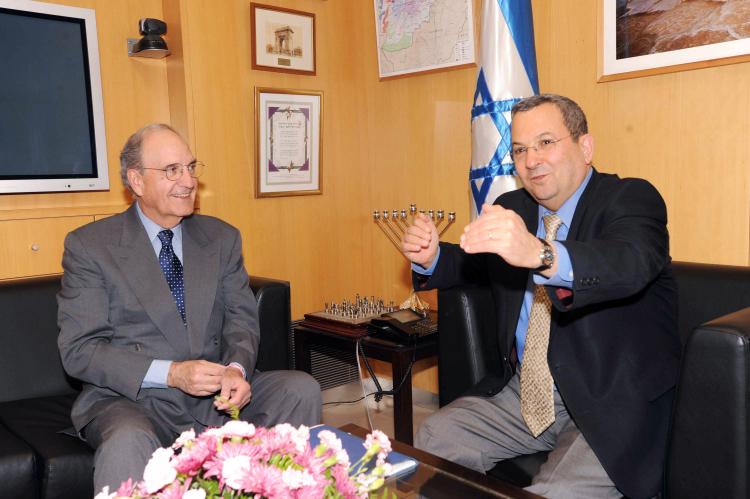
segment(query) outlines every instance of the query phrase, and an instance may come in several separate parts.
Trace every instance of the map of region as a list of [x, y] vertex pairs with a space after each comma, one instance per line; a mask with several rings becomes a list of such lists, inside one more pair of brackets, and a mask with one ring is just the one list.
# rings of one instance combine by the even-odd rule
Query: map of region
[[474, 63], [474, 43], [472, 7], [472, 0], [374, 0], [376, 21], [379, 66], [381, 78], [416, 72]]

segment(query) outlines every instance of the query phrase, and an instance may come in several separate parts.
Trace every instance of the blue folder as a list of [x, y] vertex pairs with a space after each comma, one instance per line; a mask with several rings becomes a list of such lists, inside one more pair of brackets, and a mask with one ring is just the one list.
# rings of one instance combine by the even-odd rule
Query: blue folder
[[[361, 438], [329, 425], [323, 424], [310, 428], [310, 444], [313, 448], [319, 444], [318, 433], [323, 430], [328, 430], [332, 432], [341, 440], [343, 448], [347, 452], [351, 464], [357, 463], [365, 453], [364, 440]], [[391, 464], [391, 471], [385, 476], [392, 477], [408, 473], [416, 469], [418, 461], [401, 453], [392, 450], [387, 456], [386, 461]], [[376, 457], [373, 457], [367, 467], [372, 468], [375, 464]]]

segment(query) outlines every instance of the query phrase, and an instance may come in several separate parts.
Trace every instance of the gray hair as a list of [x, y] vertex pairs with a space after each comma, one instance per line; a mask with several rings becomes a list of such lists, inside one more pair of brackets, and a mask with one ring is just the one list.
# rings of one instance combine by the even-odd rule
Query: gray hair
[[555, 94], [543, 94], [531, 96], [516, 103], [511, 110], [511, 117], [515, 116], [516, 113], [528, 111], [543, 104], [551, 103], [555, 105], [561, 113], [563, 118], [564, 123], [573, 140], [577, 140], [581, 136], [588, 133], [588, 128], [586, 116], [580, 106], [574, 101], [567, 97]]
[[168, 124], [160, 123], [153, 123], [144, 126], [131, 135], [127, 140], [120, 154], [120, 174], [123, 185], [132, 191], [127, 175], [128, 170], [135, 169], [142, 173], [143, 167], [141, 152], [142, 143], [145, 136], [152, 131], [163, 130], [167, 130], [172, 132], [179, 136], [181, 135]]

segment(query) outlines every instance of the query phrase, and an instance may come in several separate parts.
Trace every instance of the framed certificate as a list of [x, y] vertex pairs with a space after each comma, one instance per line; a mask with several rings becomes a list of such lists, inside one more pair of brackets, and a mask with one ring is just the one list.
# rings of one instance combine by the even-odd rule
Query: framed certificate
[[321, 181], [320, 152], [322, 117], [322, 91], [316, 91], [263, 88], [255, 87], [256, 105], [256, 154], [257, 160], [256, 197], [267, 197], [316, 194], [322, 194]]
[[251, 3], [251, 33], [252, 65], [253, 69], [311, 75], [316, 75], [315, 58], [315, 14], [278, 7]]

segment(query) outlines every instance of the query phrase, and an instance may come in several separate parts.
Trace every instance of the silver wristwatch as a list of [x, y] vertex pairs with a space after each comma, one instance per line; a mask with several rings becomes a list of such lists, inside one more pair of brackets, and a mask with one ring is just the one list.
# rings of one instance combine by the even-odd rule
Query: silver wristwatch
[[544, 239], [538, 238], [542, 244], [542, 248], [539, 254], [540, 266], [535, 269], [537, 272], [546, 270], [552, 267], [554, 263], [554, 254], [553, 249], [550, 243]]

